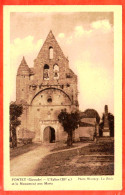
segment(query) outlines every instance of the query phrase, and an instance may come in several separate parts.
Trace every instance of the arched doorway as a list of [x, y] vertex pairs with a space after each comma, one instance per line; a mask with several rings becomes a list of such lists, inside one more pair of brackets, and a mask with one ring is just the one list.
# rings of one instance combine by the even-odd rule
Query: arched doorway
[[55, 129], [49, 126], [45, 128], [43, 134], [43, 140], [44, 142], [53, 143], [55, 142]]

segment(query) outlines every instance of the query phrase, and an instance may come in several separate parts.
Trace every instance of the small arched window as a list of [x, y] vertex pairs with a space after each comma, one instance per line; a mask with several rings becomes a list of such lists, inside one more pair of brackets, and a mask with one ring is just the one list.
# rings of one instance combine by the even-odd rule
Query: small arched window
[[52, 98], [50, 96], [47, 100], [48, 103], [51, 103], [52, 102]]
[[49, 65], [45, 64], [44, 66], [43, 73], [43, 79], [45, 80], [49, 80]]
[[49, 59], [53, 59], [53, 47], [49, 47]]
[[49, 69], [49, 65], [45, 64], [44, 67], [44, 69]]
[[59, 67], [56, 63], [53, 67], [54, 75], [54, 79], [59, 79]]

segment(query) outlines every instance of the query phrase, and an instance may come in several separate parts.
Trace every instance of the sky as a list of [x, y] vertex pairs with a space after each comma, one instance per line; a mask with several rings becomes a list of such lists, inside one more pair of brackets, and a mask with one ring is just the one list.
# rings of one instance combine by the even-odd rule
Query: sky
[[95, 109], [101, 116], [104, 111], [104, 106], [108, 104], [109, 112], [114, 113], [114, 45], [113, 16], [113, 12], [50, 12], [46, 13], [38, 12], [12, 12], [10, 15], [10, 51], [11, 81], [11, 101], [15, 101], [16, 97], [16, 76], [17, 70], [24, 55], [29, 67], [33, 67], [34, 63], [34, 60], [37, 56], [50, 30], [52, 31], [62, 50], [64, 54], [69, 60], [69, 65], [70, 67], [78, 77], [78, 89], [79, 93], [78, 97], [79, 103], [79, 109], [82, 111], [89, 108]]

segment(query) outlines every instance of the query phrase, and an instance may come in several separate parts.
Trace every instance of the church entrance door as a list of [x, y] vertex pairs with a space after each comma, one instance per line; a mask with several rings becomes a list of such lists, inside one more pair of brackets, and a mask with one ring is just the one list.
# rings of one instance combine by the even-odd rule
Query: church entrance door
[[53, 143], [55, 142], [55, 129], [49, 126], [45, 128], [43, 134], [43, 138], [44, 142]]

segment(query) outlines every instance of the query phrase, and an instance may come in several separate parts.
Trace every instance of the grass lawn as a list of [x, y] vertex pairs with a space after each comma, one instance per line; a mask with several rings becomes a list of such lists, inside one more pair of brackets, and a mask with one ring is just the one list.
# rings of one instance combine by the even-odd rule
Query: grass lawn
[[35, 176], [66, 176], [89, 175], [87, 176], [96, 175], [113, 175], [114, 173], [114, 146], [113, 142], [103, 142], [105, 143], [99, 142], [101, 143], [92, 143], [91, 145], [83, 147], [83, 148], [68, 150], [62, 152], [60, 151], [49, 155], [44, 158], [39, 165], [39, 166], [35, 173]]
[[30, 151], [36, 148], [41, 144], [37, 143], [30, 143], [32, 144], [22, 145], [20, 146], [13, 149], [14, 148], [10, 148], [10, 159], [14, 158], [15, 157]]

